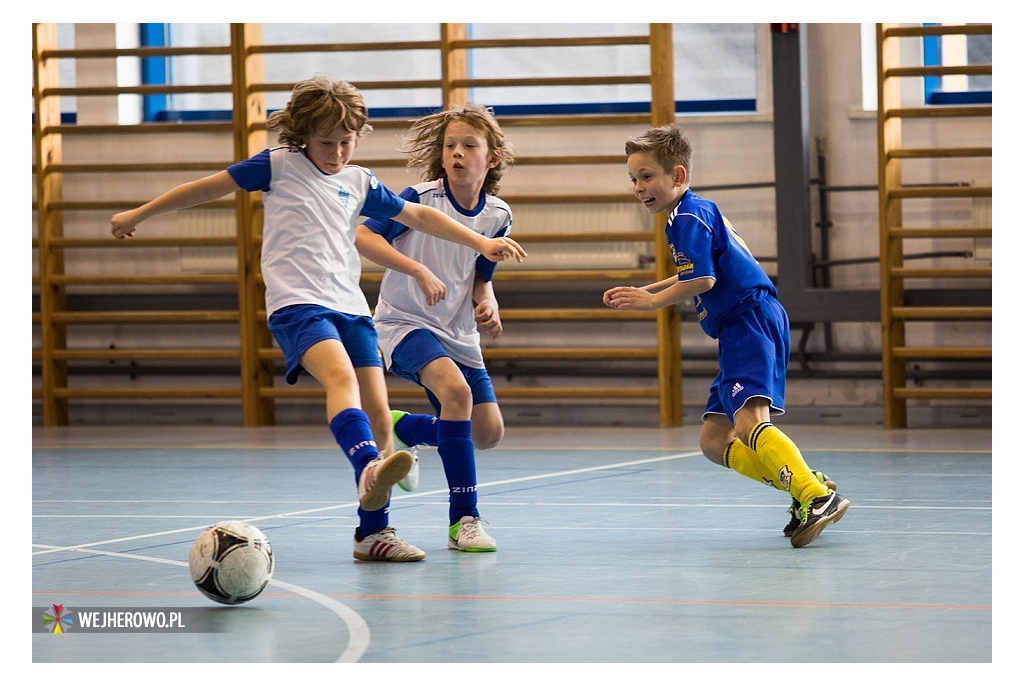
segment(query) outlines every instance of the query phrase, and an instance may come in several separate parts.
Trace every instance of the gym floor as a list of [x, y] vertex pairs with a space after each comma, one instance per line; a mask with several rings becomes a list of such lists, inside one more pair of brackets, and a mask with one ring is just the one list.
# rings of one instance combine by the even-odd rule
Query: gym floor
[[[813, 468], [829, 473], [852, 504], [845, 518], [807, 547], [794, 550], [780, 530], [788, 520], [788, 496], [709, 463], [698, 453], [696, 428], [510, 428], [499, 448], [478, 453], [480, 512], [499, 545], [498, 553], [464, 554], [446, 549], [447, 493], [436, 450], [421, 451], [422, 485], [412, 494], [394, 490], [390, 519], [402, 537], [428, 552], [426, 561], [412, 563], [363, 562], [352, 559], [352, 535], [356, 524], [353, 474], [325, 427], [80, 427], [32, 430], [32, 607], [187, 607], [202, 611], [215, 633], [32, 634], [34, 663], [299, 663], [546, 664], [993, 663], [993, 557], [992, 432], [987, 428], [885, 430], [878, 426], [791, 426], [779, 421]], [[231, 519], [251, 521], [270, 538], [278, 566], [265, 593], [243, 606], [220, 606], [201, 596], [190, 581], [186, 557], [197, 533], [212, 522]]]

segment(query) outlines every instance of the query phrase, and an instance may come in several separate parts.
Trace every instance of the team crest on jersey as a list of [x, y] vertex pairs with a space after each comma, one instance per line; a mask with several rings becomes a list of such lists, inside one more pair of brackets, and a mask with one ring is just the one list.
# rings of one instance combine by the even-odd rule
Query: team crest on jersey
[[343, 207], [347, 207], [350, 196], [350, 193], [343, 187], [339, 187], [338, 192], [338, 196], [340, 200]]
[[680, 251], [676, 250], [672, 243], [668, 246], [672, 253], [673, 261], [675, 265], [677, 274], [688, 273], [694, 271], [694, 266], [692, 262], [685, 254]]

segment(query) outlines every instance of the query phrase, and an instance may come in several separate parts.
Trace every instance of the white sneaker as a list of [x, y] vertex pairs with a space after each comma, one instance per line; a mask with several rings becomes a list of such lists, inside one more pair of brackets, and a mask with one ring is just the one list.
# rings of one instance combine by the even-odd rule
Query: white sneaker
[[392, 486], [407, 475], [414, 462], [413, 456], [407, 451], [402, 450], [395, 452], [387, 457], [379, 457], [368, 463], [360, 474], [358, 484], [358, 493], [361, 507], [366, 511], [374, 511], [383, 508], [388, 502]]
[[416, 446], [407, 445], [398, 435], [396, 428], [398, 422], [410, 413], [400, 410], [391, 410], [393, 439], [396, 449], [402, 449], [407, 450], [412, 454], [413, 460], [413, 464], [408, 474], [396, 484], [405, 492], [412, 492], [418, 487], [420, 473], [419, 468], [418, 455]]
[[412, 456], [413, 462], [408, 474], [402, 479], [398, 481], [397, 485], [405, 492], [412, 492], [419, 486], [420, 472], [418, 454], [416, 448], [412, 448], [408, 451]]
[[360, 540], [357, 531], [354, 541], [354, 548], [353, 557], [360, 560], [375, 561], [410, 562], [426, 559], [426, 554], [420, 549], [407, 543], [398, 537], [394, 527], [387, 527], [374, 534], [366, 536]]
[[492, 552], [497, 550], [496, 540], [485, 532], [481, 524], [482, 519], [478, 517], [464, 516], [456, 523], [449, 527], [448, 548], [468, 552]]

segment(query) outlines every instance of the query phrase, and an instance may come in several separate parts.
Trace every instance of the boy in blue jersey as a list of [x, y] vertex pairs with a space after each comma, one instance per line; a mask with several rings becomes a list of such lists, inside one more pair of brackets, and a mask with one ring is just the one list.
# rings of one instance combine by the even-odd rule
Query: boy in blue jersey
[[[437, 415], [392, 411], [397, 446], [436, 446], [449, 487], [449, 548], [466, 552], [494, 552], [498, 543], [482, 527], [478, 507], [475, 450], [494, 447], [504, 435], [504, 422], [481, 353], [480, 330], [497, 337], [503, 330], [491, 281], [496, 265], [472, 249], [447, 243], [409, 229], [399, 219], [369, 219], [358, 230], [357, 243], [363, 255], [388, 268], [383, 277], [374, 321], [388, 370], [423, 387]], [[400, 196], [410, 202], [434, 207], [480, 235], [493, 238], [509, 235], [513, 221], [510, 207], [496, 195], [501, 177], [514, 161], [513, 151], [489, 108], [466, 102], [414, 121], [404, 141], [410, 167], [424, 167], [423, 182], [405, 189]], [[398, 485], [407, 490], [415, 489], [419, 463]]]
[[611, 308], [650, 311], [692, 298], [704, 333], [718, 341], [720, 370], [711, 386], [700, 437], [701, 450], [710, 461], [791, 494], [791, 520], [784, 530], [793, 547], [804, 547], [845, 514], [850, 503], [834, 491], [835, 484], [807, 466], [797, 446], [769, 420], [772, 414], [784, 413], [785, 376], [789, 358], [789, 323], [774, 286], [717, 205], [696, 195], [690, 189], [692, 149], [688, 140], [673, 124], [649, 130], [626, 142], [627, 167], [634, 193], [651, 214], [668, 213], [666, 234], [677, 274], [667, 279], [640, 288], [621, 286], [605, 291], [602, 301]]
[[415, 561], [425, 558], [425, 552], [401, 540], [387, 521], [391, 487], [410, 472], [414, 458], [408, 451], [393, 451], [392, 426], [383, 367], [368, 305], [359, 285], [361, 266], [355, 243], [360, 216], [397, 220], [419, 231], [467, 246], [494, 260], [525, 257], [519, 245], [507, 238], [488, 239], [470, 230], [435, 209], [403, 200], [384, 187], [369, 170], [349, 164], [359, 139], [371, 130], [364, 98], [350, 83], [317, 75], [296, 85], [286, 106], [268, 118], [268, 128], [278, 130], [284, 146], [265, 150], [216, 174], [176, 187], [140, 207], [112, 216], [112, 234], [118, 239], [134, 237], [138, 223], [155, 215], [207, 202], [240, 190], [263, 192], [264, 220], [261, 260], [269, 327], [285, 355], [287, 383], [294, 384], [303, 368], [326, 389], [327, 421], [334, 438], [354, 468], [360, 504], [353, 557], [364, 560]]

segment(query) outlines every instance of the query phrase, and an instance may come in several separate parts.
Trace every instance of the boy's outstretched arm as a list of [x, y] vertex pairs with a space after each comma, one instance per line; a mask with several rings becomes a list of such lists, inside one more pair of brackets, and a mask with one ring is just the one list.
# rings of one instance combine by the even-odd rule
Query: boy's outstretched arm
[[178, 186], [139, 207], [116, 214], [111, 218], [111, 231], [113, 236], [118, 239], [134, 237], [137, 224], [155, 215], [182, 209], [215, 200], [240, 188], [227, 171], [222, 171], [210, 176]]
[[446, 287], [443, 281], [437, 278], [429, 268], [399, 252], [382, 236], [364, 225], [359, 225], [356, 231], [356, 246], [360, 254], [382, 267], [402, 273], [414, 278], [424, 294], [428, 305], [434, 305], [446, 298]]
[[640, 288], [628, 286], [620, 286], [607, 290], [602, 297], [605, 305], [612, 308], [645, 311], [650, 311], [678, 303], [707, 291], [714, 285], [715, 279], [706, 277], [683, 281], [679, 281], [674, 277]]
[[499, 262], [510, 258], [522, 263], [527, 255], [517, 242], [507, 237], [487, 239], [464, 226], [435, 208], [407, 201], [401, 212], [392, 219], [411, 228], [439, 238], [470, 247], [491, 261]]

